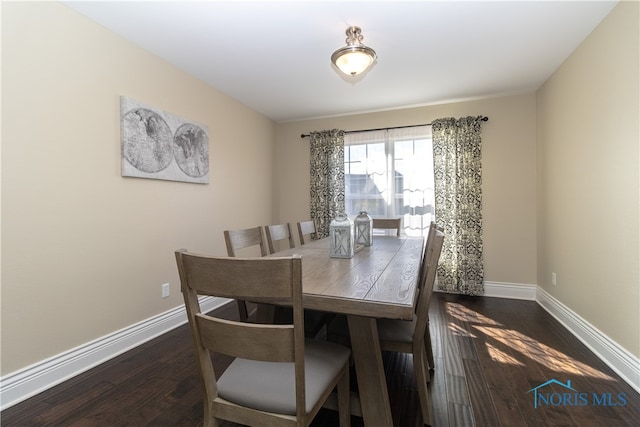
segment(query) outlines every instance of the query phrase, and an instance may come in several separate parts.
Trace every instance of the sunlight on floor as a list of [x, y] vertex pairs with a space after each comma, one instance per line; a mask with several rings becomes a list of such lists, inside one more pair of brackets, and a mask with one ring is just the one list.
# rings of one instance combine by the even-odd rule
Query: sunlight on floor
[[497, 362], [502, 363], [520, 366], [525, 366], [524, 364], [514, 358], [488, 343], [486, 343], [487, 350], [492, 359]]
[[468, 337], [473, 338], [477, 338], [477, 337], [467, 330], [454, 323], [450, 322], [449, 323], [449, 329], [452, 331], [453, 335]]
[[476, 338], [471, 330], [480, 332], [496, 341], [496, 346], [486, 342], [487, 351], [493, 360], [503, 363], [524, 366], [522, 362], [497, 347], [498, 343], [511, 349], [521, 355], [557, 372], [575, 375], [581, 375], [608, 380], [615, 380], [612, 377], [553, 348], [525, 335], [518, 331], [505, 328], [502, 324], [459, 304], [453, 303], [446, 303], [446, 311], [448, 315], [465, 322], [469, 323], [470, 330], [450, 321], [449, 328], [457, 335]]
[[447, 314], [466, 322], [479, 323], [490, 325], [503, 326], [503, 325], [481, 314], [467, 308], [459, 304], [453, 303], [446, 303], [446, 310]]

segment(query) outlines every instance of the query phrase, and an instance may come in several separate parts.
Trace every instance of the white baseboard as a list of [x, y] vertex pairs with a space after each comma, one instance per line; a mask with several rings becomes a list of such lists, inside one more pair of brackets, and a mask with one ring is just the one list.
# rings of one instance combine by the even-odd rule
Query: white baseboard
[[633, 388], [640, 394], [640, 360], [570, 309], [539, 286], [536, 293], [536, 301], [584, 344]]
[[484, 297], [492, 297], [534, 301], [536, 300], [536, 294], [537, 286], [528, 284], [520, 284], [496, 282], [484, 282]]
[[[3, 410], [75, 376], [90, 369], [181, 325], [187, 322], [184, 306], [180, 306], [166, 312], [143, 321], [30, 366], [0, 378], [0, 410]], [[202, 310], [208, 312], [226, 303], [228, 299], [205, 297], [200, 300]]]

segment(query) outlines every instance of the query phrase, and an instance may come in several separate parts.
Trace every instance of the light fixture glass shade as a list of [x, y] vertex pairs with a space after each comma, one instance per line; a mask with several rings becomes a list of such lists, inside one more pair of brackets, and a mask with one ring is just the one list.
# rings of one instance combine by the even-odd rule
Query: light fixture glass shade
[[374, 50], [366, 46], [362, 42], [363, 38], [360, 27], [351, 26], [346, 31], [347, 38], [346, 40], [347, 46], [337, 50], [331, 55], [331, 60], [344, 74], [354, 76], [363, 72], [376, 60], [377, 56]]

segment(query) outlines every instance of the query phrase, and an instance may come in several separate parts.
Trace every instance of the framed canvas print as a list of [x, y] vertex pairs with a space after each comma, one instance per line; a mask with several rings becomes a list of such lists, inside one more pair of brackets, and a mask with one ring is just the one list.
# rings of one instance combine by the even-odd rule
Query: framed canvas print
[[121, 119], [122, 176], [208, 184], [209, 176], [209, 140], [207, 127], [182, 118], [173, 114], [147, 106], [129, 98], [120, 97]]

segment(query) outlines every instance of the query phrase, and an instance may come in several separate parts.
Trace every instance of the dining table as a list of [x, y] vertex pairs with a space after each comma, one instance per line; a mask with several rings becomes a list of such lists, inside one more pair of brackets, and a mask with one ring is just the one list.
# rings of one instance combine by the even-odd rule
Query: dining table
[[334, 258], [330, 256], [330, 238], [319, 239], [297, 247], [277, 252], [270, 257], [301, 255], [302, 265], [303, 308], [346, 315], [348, 324], [358, 386], [358, 391], [363, 420], [366, 426], [393, 426], [390, 404], [378, 335], [376, 318], [412, 320], [417, 297], [418, 281], [424, 242], [423, 237], [374, 236], [371, 246], [361, 246], [352, 258]]

